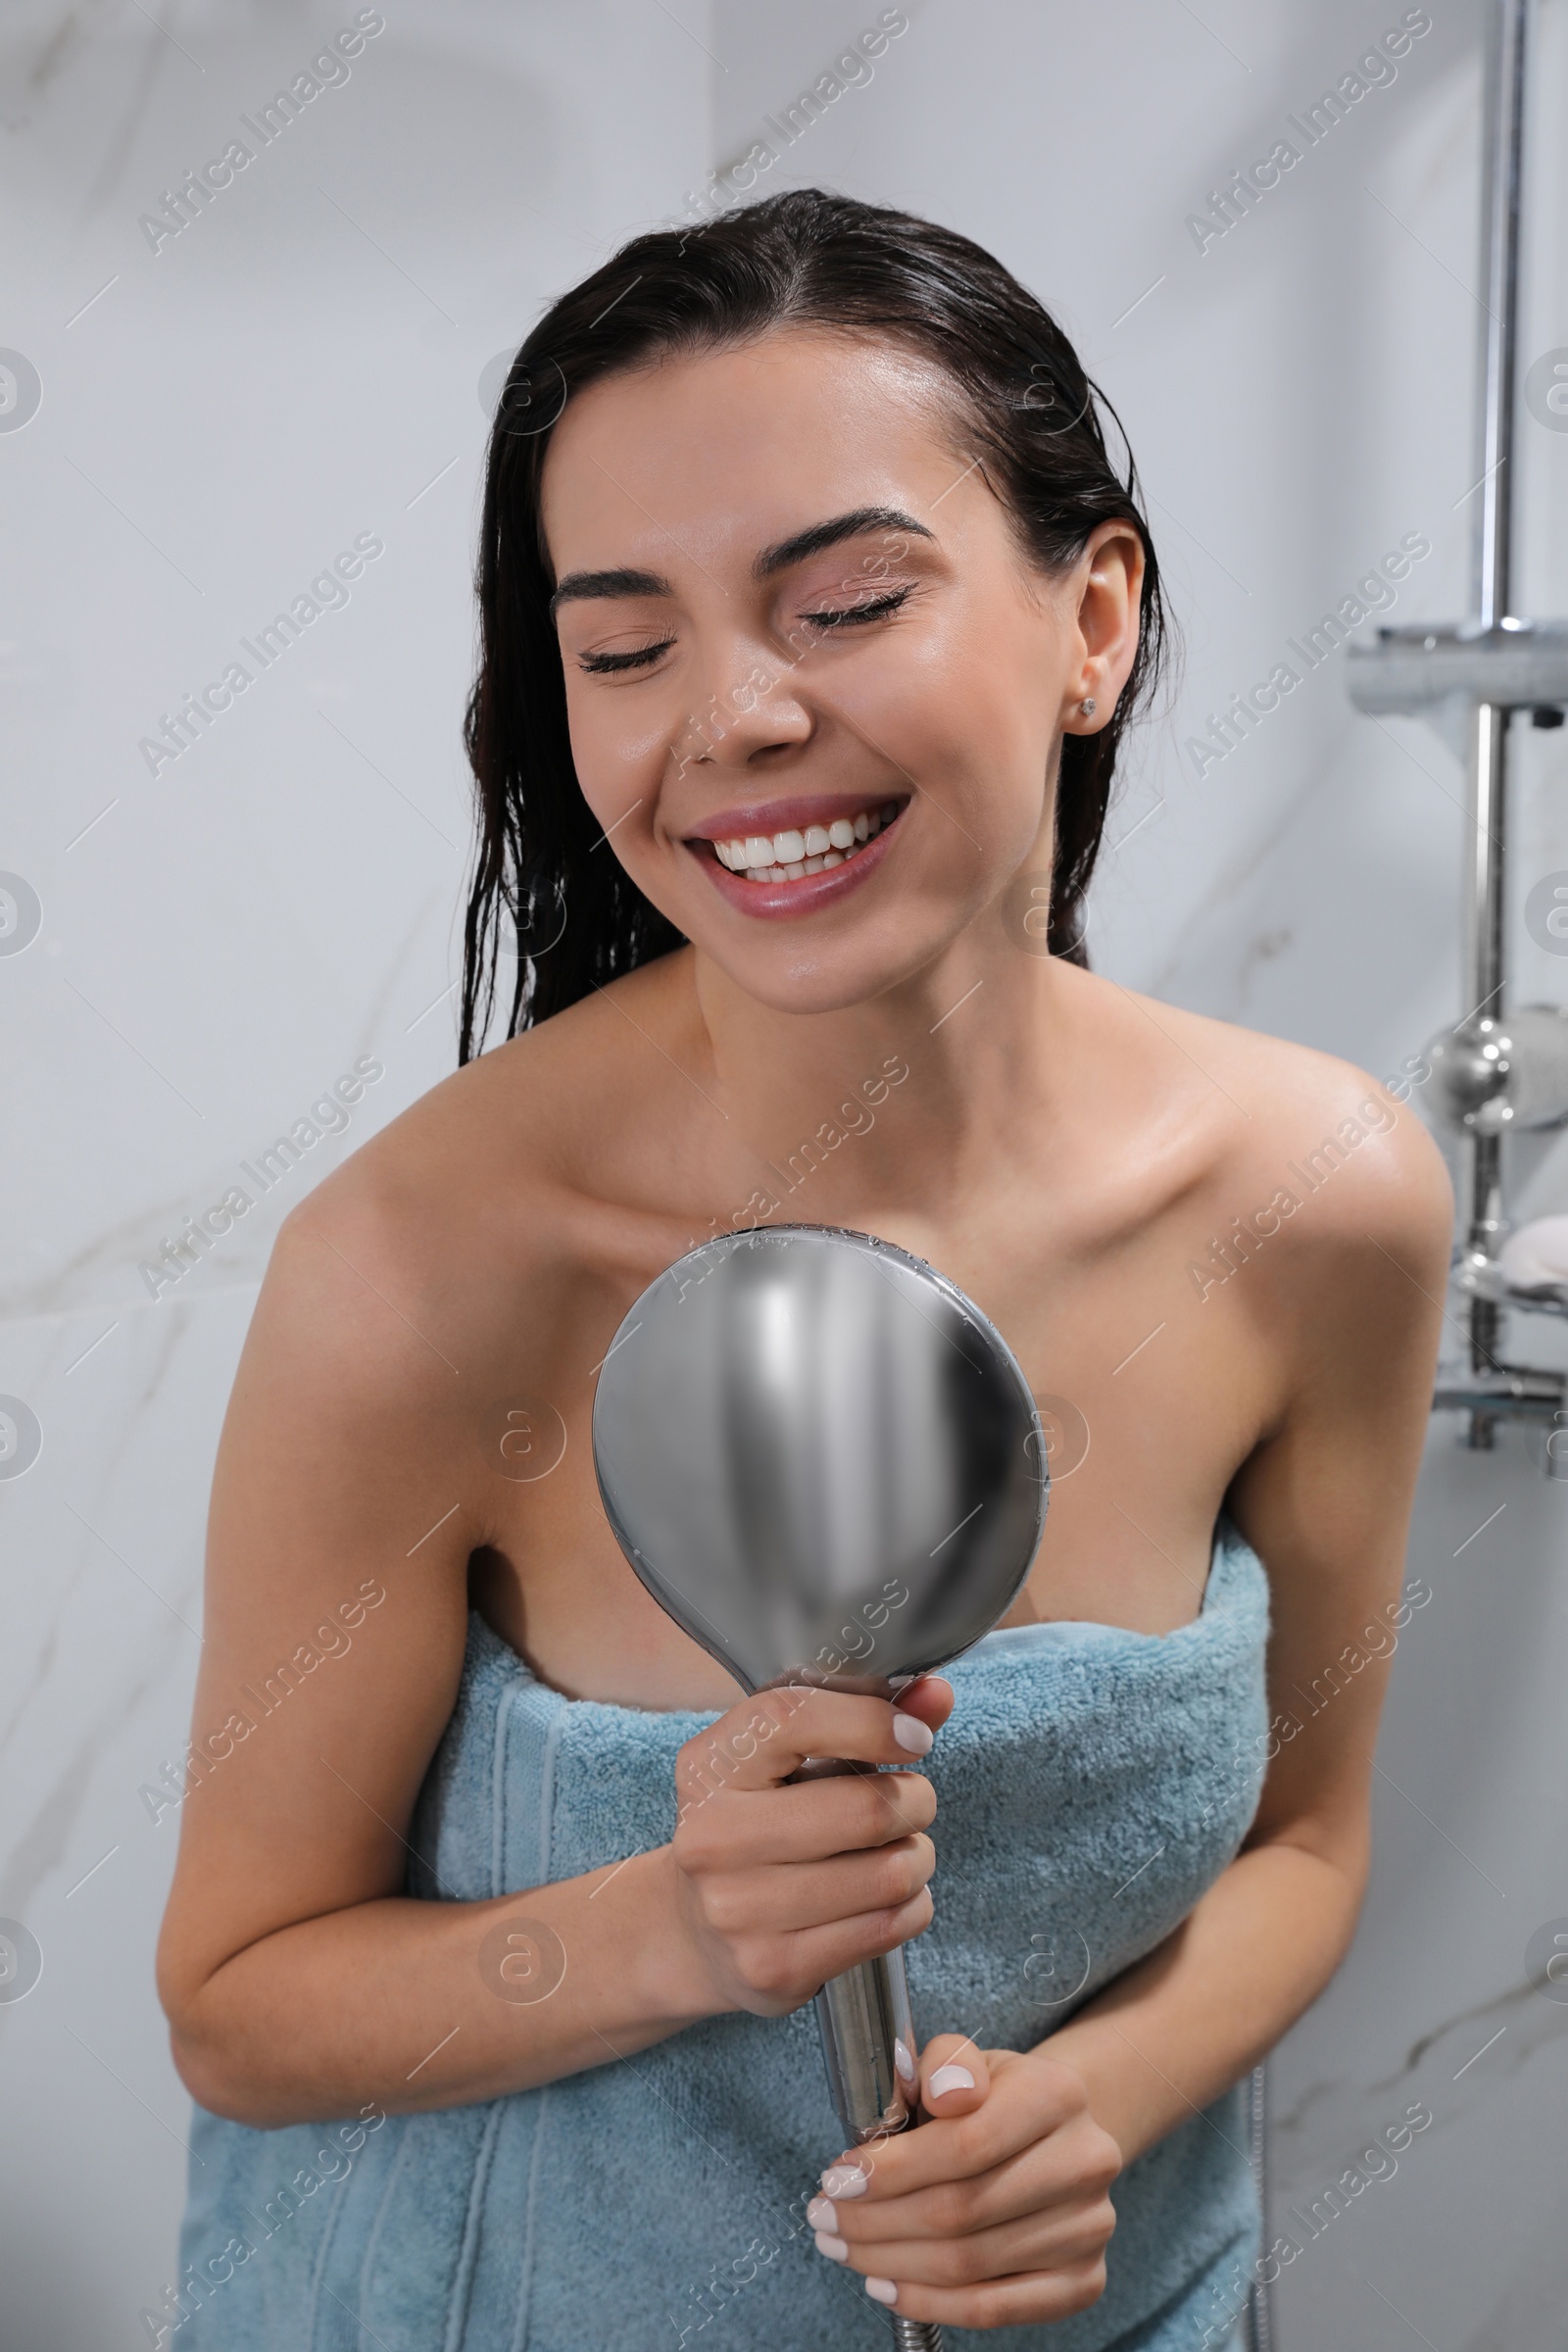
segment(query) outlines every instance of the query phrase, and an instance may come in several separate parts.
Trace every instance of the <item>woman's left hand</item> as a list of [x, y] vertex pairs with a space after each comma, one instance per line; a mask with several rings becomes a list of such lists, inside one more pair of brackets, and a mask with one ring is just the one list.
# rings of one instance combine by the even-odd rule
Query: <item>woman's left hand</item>
[[1096, 2302], [1106, 2284], [1104, 2251], [1116, 2219], [1107, 2191], [1123, 2166], [1118, 2144], [1091, 2116], [1085, 2082], [1069, 2064], [1048, 2055], [978, 2049], [954, 2034], [930, 2041], [921, 2063], [921, 2108], [928, 2120], [888, 2139], [849, 2153], [821, 2176], [823, 2192], [807, 2208], [820, 2253], [863, 2275], [867, 2293], [909, 2319], [974, 2329], [1060, 2321]]

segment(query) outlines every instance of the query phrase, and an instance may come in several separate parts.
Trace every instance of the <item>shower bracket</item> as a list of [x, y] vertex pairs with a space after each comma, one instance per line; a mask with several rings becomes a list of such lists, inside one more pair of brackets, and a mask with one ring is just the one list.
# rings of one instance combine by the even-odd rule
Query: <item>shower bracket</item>
[[[1434, 1411], [1462, 1411], [1469, 1416], [1468, 1445], [1475, 1450], [1493, 1450], [1496, 1424], [1500, 1419], [1524, 1422], [1547, 1430], [1544, 1466], [1549, 1477], [1568, 1477], [1568, 1416], [1564, 1410], [1568, 1374], [1497, 1363], [1482, 1374], [1440, 1373], [1432, 1407]], [[1564, 1446], [1557, 1447], [1557, 1433], [1564, 1433]]]
[[1424, 719], [1462, 765], [1472, 754], [1476, 705], [1487, 705], [1507, 712], [1529, 708], [1538, 726], [1560, 725], [1568, 699], [1568, 620], [1533, 621], [1506, 615], [1491, 628], [1475, 623], [1380, 627], [1373, 643], [1352, 643], [1347, 648], [1348, 695], [1355, 708], [1371, 716], [1405, 715]]

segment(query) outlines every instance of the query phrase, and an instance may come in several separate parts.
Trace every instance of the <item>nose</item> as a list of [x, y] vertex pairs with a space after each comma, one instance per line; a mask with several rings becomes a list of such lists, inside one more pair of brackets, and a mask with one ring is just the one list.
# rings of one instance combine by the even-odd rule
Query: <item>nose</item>
[[722, 661], [707, 674], [711, 682], [707, 699], [689, 713], [671, 748], [678, 772], [693, 763], [741, 770], [803, 744], [810, 738], [816, 721], [799, 690], [794, 656], [764, 644], [738, 638], [731, 643]]

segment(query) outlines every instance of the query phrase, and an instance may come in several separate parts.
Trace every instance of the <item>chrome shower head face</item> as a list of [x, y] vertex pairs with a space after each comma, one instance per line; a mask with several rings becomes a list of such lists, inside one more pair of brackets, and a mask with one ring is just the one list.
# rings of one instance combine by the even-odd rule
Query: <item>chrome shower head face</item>
[[593, 1418], [594, 1462], [606, 1512], [630, 1564], [657, 1600], [750, 1691], [788, 1679], [873, 1690], [941, 1666], [977, 1642], [1006, 1610], [1029, 1571], [1043, 1529], [1049, 1484], [1042, 1425], [1020, 1367], [997, 1330], [949, 1279], [895, 1246], [858, 1233], [797, 1224], [723, 1237], [683, 1256], [646, 1290], [624, 1319], [600, 1372]]

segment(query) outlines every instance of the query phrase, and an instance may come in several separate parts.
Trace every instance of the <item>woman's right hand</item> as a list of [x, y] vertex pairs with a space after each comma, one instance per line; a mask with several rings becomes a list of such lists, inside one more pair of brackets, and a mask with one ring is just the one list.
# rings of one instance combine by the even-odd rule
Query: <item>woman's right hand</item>
[[871, 1765], [905, 1767], [926, 1750], [955, 1704], [952, 1687], [928, 1675], [901, 1691], [898, 1703], [802, 1686], [769, 1690], [743, 1700], [681, 1748], [676, 1762], [678, 1824], [671, 1846], [677, 1908], [691, 1951], [714, 2009], [777, 2017], [803, 2006], [827, 1980], [920, 1934], [930, 1924], [934, 1846], [924, 1832], [935, 1816], [936, 1793], [925, 1776], [908, 1768], [790, 1780], [807, 1758], [839, 1758]]

